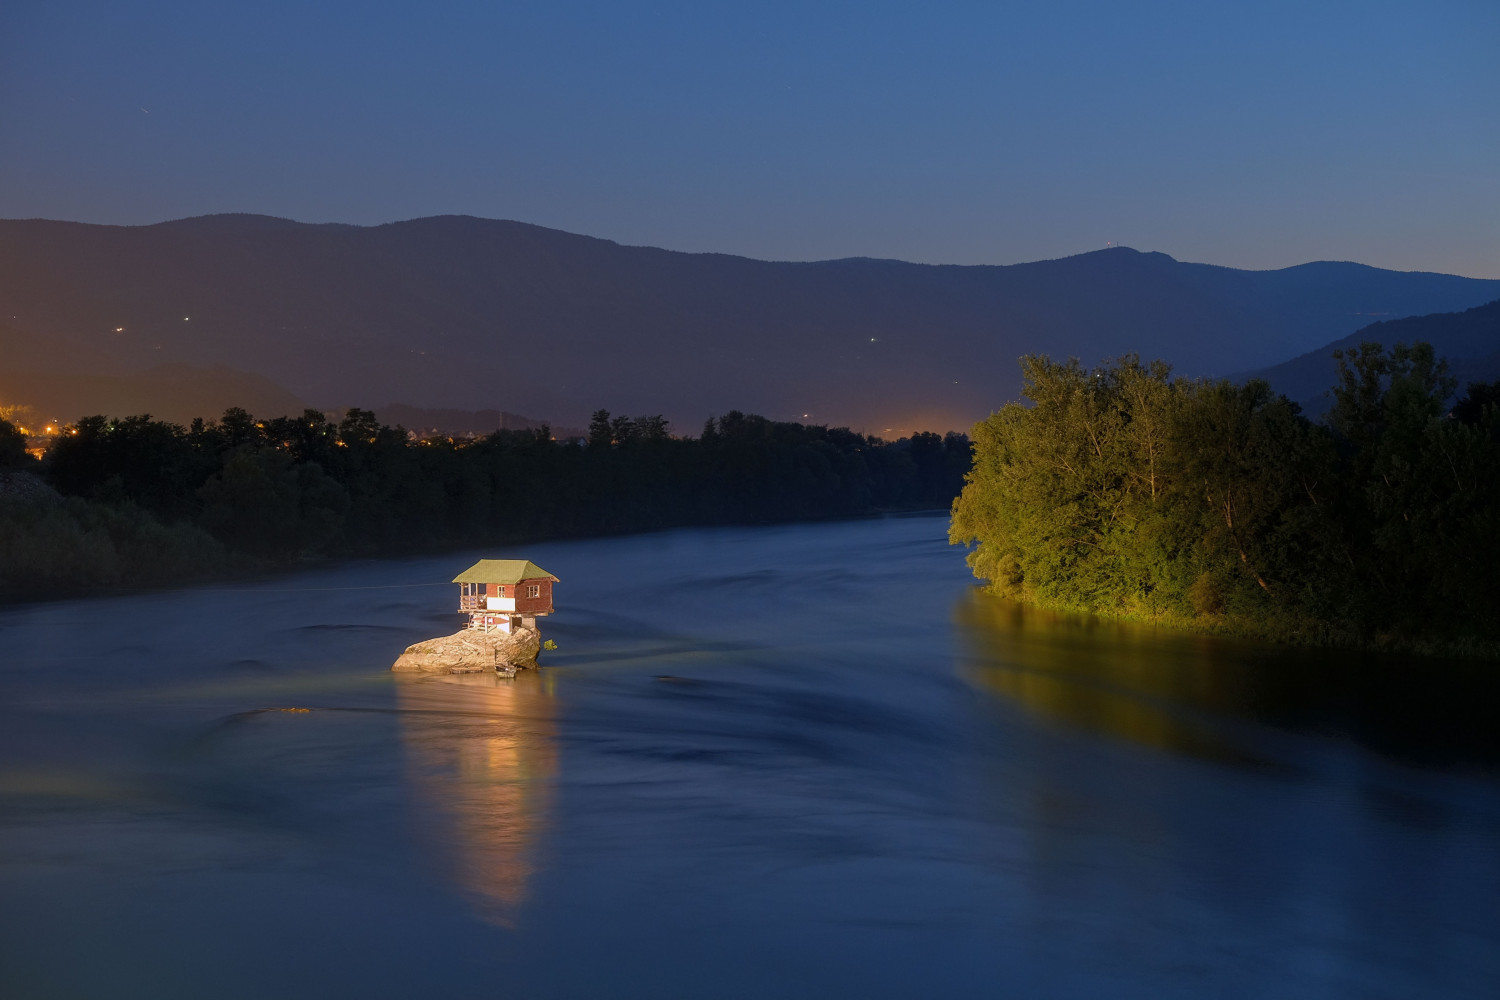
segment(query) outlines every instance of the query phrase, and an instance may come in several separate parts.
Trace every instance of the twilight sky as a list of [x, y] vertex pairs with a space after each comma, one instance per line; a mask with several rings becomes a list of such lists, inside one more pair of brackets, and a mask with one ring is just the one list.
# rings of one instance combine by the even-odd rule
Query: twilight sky
[[1492, 0], [1369, 0], [941, 2], [643, 2], [568, 0], [537, 2], [282, 2], [9, 0], [0, 7], [0, 215], [137, 224], [213, 212], [260, 212], [308, 221], [379, 222], [447, 212], [516, 219], [631, 243], [791, 260], [863, 255], [949, 263], [1004, 263], [1061, 256], [1121, 243], [1186, 259], [1264, 269], [1324, 258], [1500, 278], [1500, 4]]

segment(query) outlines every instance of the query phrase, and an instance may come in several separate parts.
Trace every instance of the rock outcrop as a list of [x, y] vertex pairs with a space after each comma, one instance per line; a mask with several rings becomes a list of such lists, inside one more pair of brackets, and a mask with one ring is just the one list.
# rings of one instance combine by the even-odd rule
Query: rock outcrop
[[444, 674], [476, 673], [494, 671], [511, 674], [519, 669], [534, 668], [541, 645], [539, 631], [521, 626], [509, 634], [497, 631], [487, 633], [471, 629], [465, 629], [453, 635], [426, 640], [409, 646], [392, 666], [393, 671]]

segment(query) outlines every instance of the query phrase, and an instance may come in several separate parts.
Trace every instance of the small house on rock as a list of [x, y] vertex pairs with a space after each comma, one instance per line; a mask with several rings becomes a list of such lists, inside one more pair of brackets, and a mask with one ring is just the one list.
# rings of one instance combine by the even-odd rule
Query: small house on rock
[[519, 627], [535, 630], [537, 617], [553, 613], [552, 586], [559, 579], [528, 560], [506, 559], [485, 559], [478, 562], [455, 578], [461, 589], [459, 611], [469, 615], [469, 627], [484, 632], [499, 631], [507, 633]]

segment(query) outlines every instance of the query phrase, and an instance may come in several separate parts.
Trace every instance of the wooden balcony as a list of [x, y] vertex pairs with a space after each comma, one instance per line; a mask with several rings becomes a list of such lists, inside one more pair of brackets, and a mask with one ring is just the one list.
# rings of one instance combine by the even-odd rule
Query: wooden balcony
[[460, 601], [459, 612], [473, 612], [485, 610], [485, 597], [476, 595], [466, 595], [460, 597]]

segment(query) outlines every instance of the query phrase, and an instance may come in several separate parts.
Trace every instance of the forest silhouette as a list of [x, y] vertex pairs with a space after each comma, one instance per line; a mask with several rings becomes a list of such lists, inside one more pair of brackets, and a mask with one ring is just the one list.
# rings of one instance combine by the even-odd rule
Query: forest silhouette
[[28, 457], [17, 428], [0, 422], [0, 467], [34, 471], [62, 497], [55, 502], [11, 501], [0, 525], [0, 594], [19, 599], [193, 582], [232, 574], [290, 567], [327, 557], [388, 556], [695, 525], [738, 524], [848, 517], [893, 510], [948, 508], [969, 465], [970, 447], [964, 435], [921, 433], [891, 443], [843, 429], [779, 422], [734, 411], [708, 421], [699, 437], [672, 437], [665, 419], [595, 413], [586, 439], [555, 440], [548, 429], [501, 430], [480, 439], [420, 439], [379, 422], [372, 411], [352, 409], [337, 422], [312, 409], [297, 417], [258, 420], [242, 409], [230, 409], [217, 421], [177, 425], [146, 416], [85, 418], [55, 439], [40, 463]]

